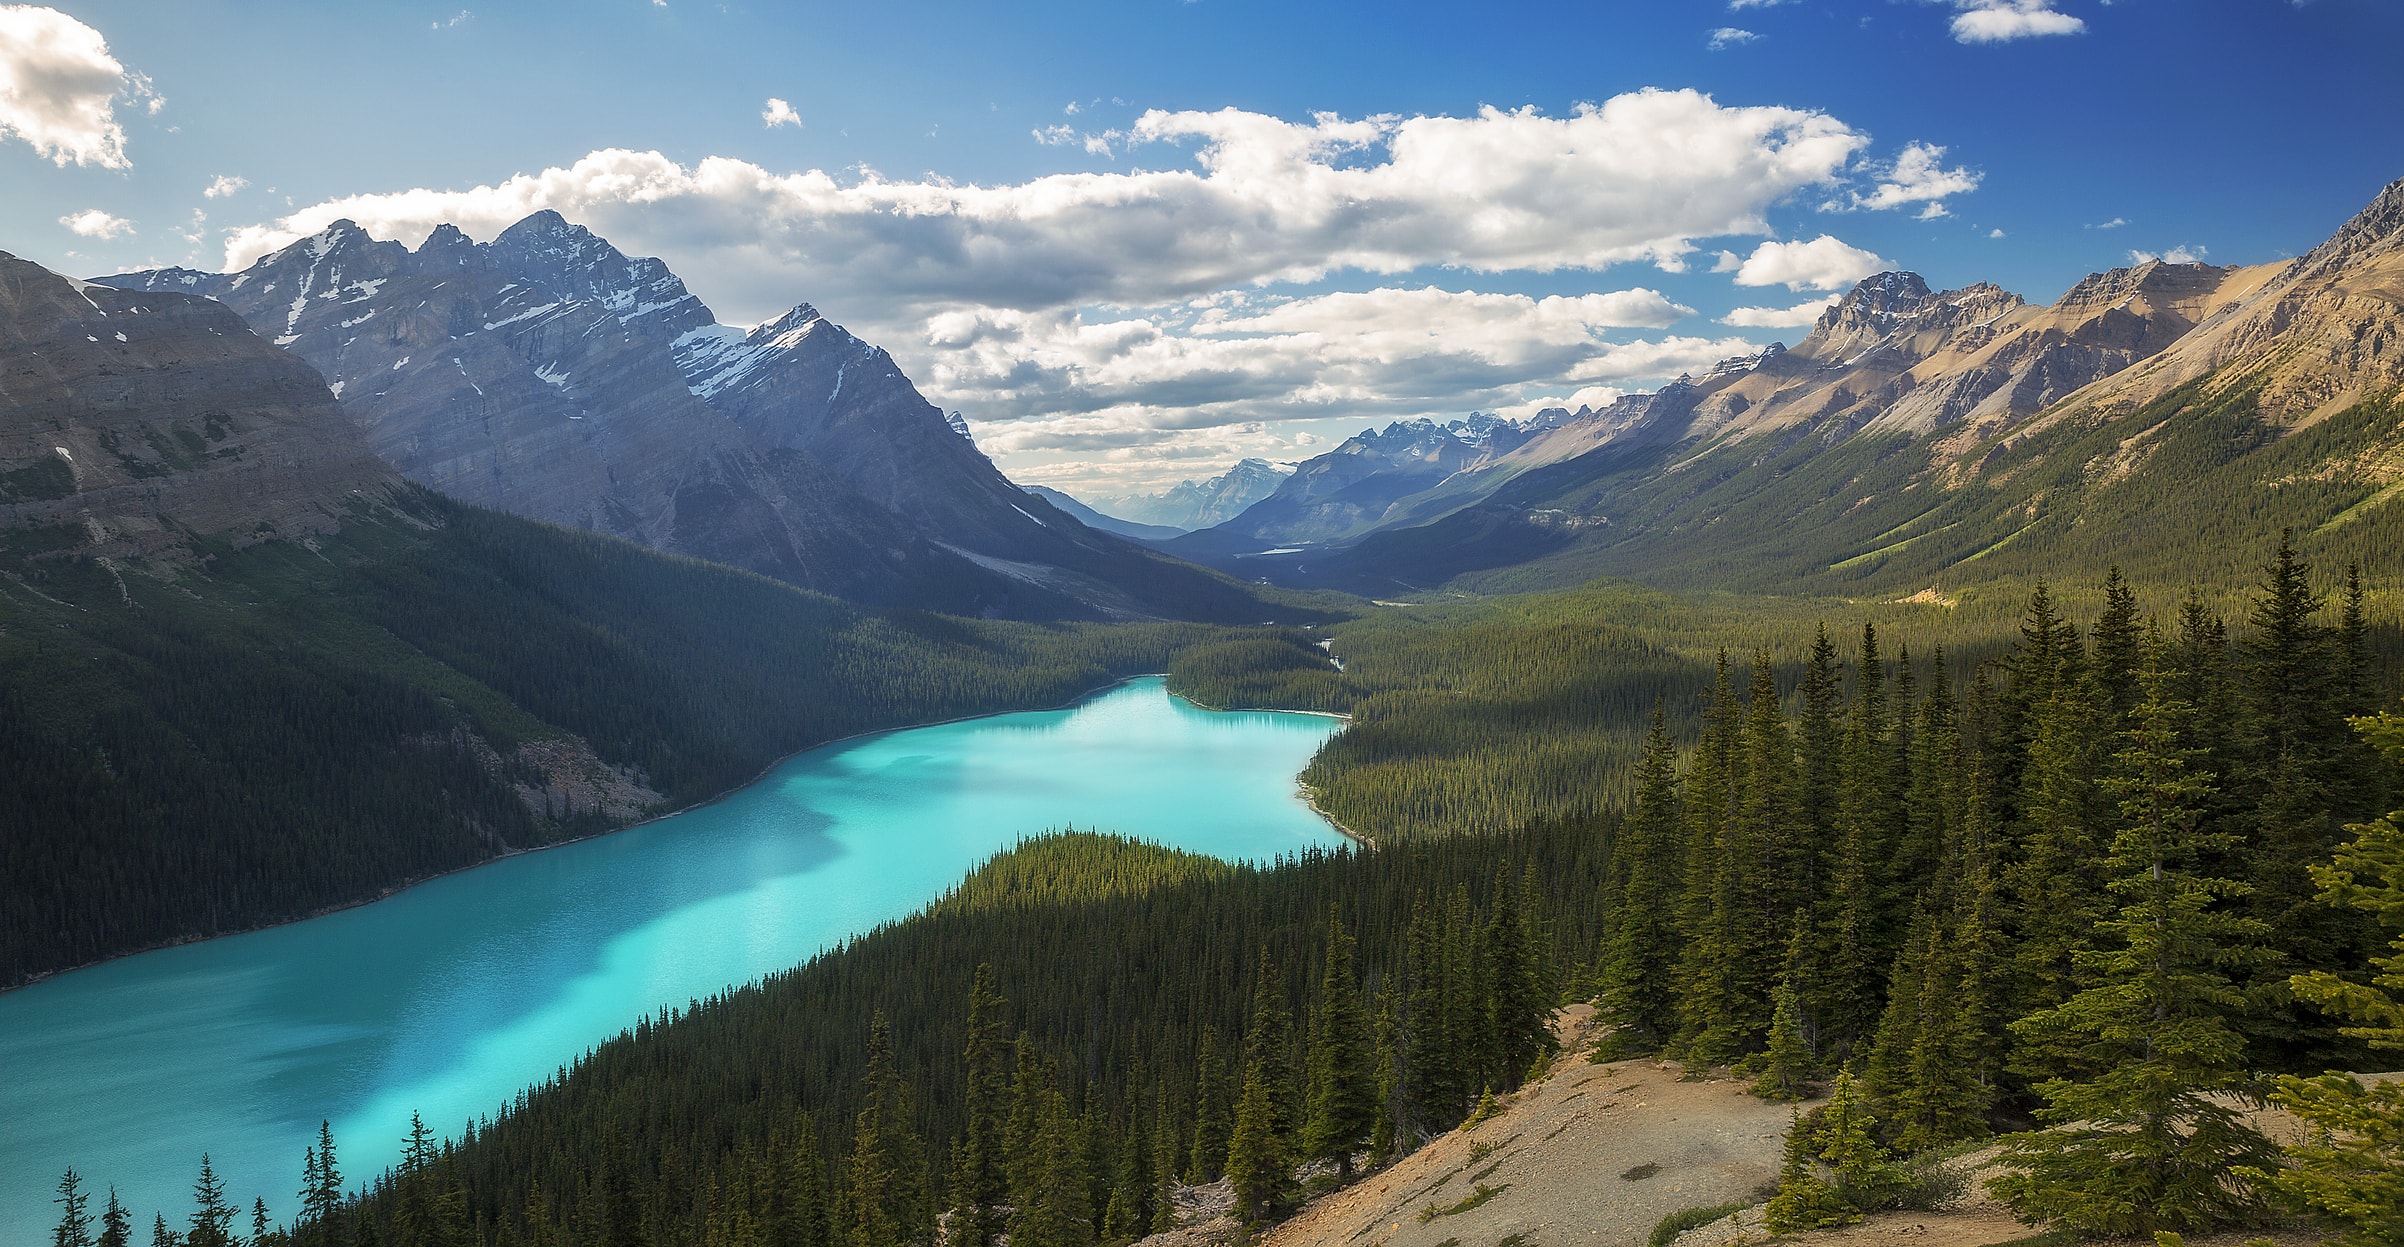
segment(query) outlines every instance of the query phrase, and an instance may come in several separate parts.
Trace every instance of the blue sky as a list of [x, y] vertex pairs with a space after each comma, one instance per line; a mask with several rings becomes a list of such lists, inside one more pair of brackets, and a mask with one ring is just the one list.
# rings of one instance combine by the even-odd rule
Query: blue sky
[[1917, 270], [1941, 287], [1989, 279], [2039, 301], [2138, 252], [2260, 264], [2308, 249], [2404, 168], [2404, 9], [2383, 0], [1894, 0], [1481, 6], [1150, 0], [1081, 4], [717, 4], [616, 0], [550, 4], [67, 2], [1, 8], [0, 167], [0, 248], [78, 274], [173, 262], [218, 268], [343, 215], [414, 244], [434, 219], [454, 218], [480, 238], [534, 207], [556, 206], [634, 252], [663, 255], [729, 323], [754, 323], [804, 299], [884, 346], [1017, 477], [1097, 493], [1157, 486], [1249, 454], [1296, 459], [1363, 425], [1644, 389], [1718, 354], [1802, 335], [1809, 305], [1880, 261]]

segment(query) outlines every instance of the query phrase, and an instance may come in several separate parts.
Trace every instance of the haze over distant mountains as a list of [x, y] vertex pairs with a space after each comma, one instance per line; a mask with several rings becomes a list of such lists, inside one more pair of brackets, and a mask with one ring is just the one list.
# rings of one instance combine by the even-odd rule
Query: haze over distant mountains
[[1201, 481], [1187, 480], [1157, 494], [1096, 497], [1090, 504], [1105, 515], [1140, 524], [1186, 530], [1208, 528], [1234, 519], [1250, 506], [1272, 493], [1293, 470], [1258, 458], [1243, 459], [1219, 475]]
[[627, 257], [587, 230], [545, 210], [481, 245], [445, 226], [414, 250], [340, 222], [230, 275], [169, 268], [102, 278], [104, 285], [205, 295], [228, 304], [261, 334], [315, 366], [374, 451], [409, 479], [474, 504], [627, 538], [667, 551], [707, 558], [855, 600], [985, 616], [1252, 618], [1258, 606], [1228, 582], [1091, 529], [1012, 486], [948, 416], [926, 401], [887, 355], [802, 305], [748, 333], [724, 327], [660, 260]]
[[2320, 247], [2292, 262], [2239, 268], [2151, 261], [2090, 276], [2045, 307], [1987, 283], [1936, 292], [1912, 272], [1882, 272], [1855, 285], [1791, 351], [1777, 346], [1597, 409], [1547, 414], [1532, 428], [1396, 424], [1306, 462], [1271, 496], [1228, 523], [1169, 542], [1166, 549], [1282, 582], [1382, 593], [1444, 585], [1526, 588], [1625, 574], [1666, 582], [1835, 591], [1928, 588], [1971, 575], [2043, 574], [2054, 561], [2099, 553], [2172, 572], [2196, 542], [2287, 525], [2364, 541], [2404, 526], [2404, 438], [2393, 399], [2404, 378], [2404, 182], [2396, 182]]

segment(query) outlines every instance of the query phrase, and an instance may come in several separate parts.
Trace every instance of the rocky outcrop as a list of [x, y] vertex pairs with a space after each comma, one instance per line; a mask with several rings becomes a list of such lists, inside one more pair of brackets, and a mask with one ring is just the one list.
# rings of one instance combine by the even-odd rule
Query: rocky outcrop
[[262, 341], [236, 316], [217, 303], [183, 294], [121, 291], [68, 278], [0, 252], [0, 537], [25, 550], [117, 557], [190, 557], [200, 537], [239, 545], [329, 532], [354, 513], [388, 504], [403, 485], [370, 451], [311, 368]]

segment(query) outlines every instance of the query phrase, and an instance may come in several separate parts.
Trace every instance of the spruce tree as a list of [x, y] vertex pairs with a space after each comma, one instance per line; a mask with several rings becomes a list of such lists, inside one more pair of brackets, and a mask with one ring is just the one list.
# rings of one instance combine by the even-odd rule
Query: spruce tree
[[1292, 1018], [1282, 990], [1282, 978], [1265, 949], [1261, 956], [1255, 983], [1251, 1015], [1244, 1039], [1244, 1076], [1248, 1082], [1257, 1076], [1269, 1097], [1271, 1127], [1283, 1147], [1295, 1138], [1301, 1124], [1301, 1113], [1296, 1103], [1295, 1080], [1292, 1064]]
[[1149, 1230], [1153, 1233], [1163, 1233], [1179, 1228], [1175, 1195], [1180, 1184], [1178, 1168], [1181, 1145], [1171, 1099], [1164, 1083], [1158, 1094], [1154, 1120], [1152, 1192], [1152, 1214]]
[[1747, 960], [1750, 919], [1743, 856], [1735, 815], [1744, 721], [1724, 649], [1719, 655], [1702, 740], [1689, 767], [1685, 803], [1690, 829], [1681, 920], [1687, 938], [1679, 966], [1680, 1022], [1677, 1046], [1688, 1061], [1705, 1067], [1731, 1061], [1744, 1053], [1755, 1016], [1747, 992], [1754, 968]]
[[1291, 1183], [1291, 1169], [1275, 1121], [1274, 1094], [1259, 1065], [1248, 1066], [1236, 1112], [1226, 1165], [1227, 1175], [1233, 1183], [1238, 1217], [1248, 1223], [1260, 1223], [1284, 1200]]
[[[2383, 1247], [2404, 1238], [2404, 1084], [2391, 1080], [2368, 1086], [2350, 1075], [2332, 1073], [2310, 1078], [2285, 1075], [2273, 1100], [2312, 1128], [2306, 1142], [2289, 1150], [2289, 1165], [2256, 1173], [2254, 1177], [2336, 1230], [2338, 1247]], [[2404, 985], [2404, 809], [2350, 828], [2354, 835], [2328, 864], [2312, 868], [2321, 902], [2369, 916], [2385, 935], [2384, 951], [2370, 956], [2368, 983], [2324, 969], [2297, 975], [2290, 982], [2295, 995], [2352, 1024], [2341, 1033], [2381, 1053], [2404, 1052], [2404, 1004], [2394, 993]], [[2396, 763], [2404, 763], [2404, 716], [2388, 713], [2358, 725]]]
[[1612, 857], [1623, 870], [1623, 881], [1609, 913], [1610, 926], [1600, 969], [1599, 1013], [1612, 1028], [1611, 1051], [1628, 1054], [1656, 1051], [1671, 1038], [1678, 1021], [1678, 995], [1675, 979], [1680, 943], [1675, 910], [1679, 878], [1680, 823], [1674, 751], [1662, 704], [1656, 701], [1637, 776], [1635, 802]]
[[1338, 914], [1331, 909], [1328, 946], [1310, 1054], [1310, 1093], [1302, 1149], [1305, 1159], [1332, 1159], [1337, 1162], [1339, 1181], [1350, 1182], [1353, 1154], [1367, 1145], [1378, 1115], [1376, 1072], [1370, 1057], [1369, 1023], [1353, 974], [1353, 943]]
[[186, 1247], [235, 1247], [231, 1229], [236, 1211], [225, 1199], [223, 1184], [214, 1172], [209, 1155], [203, 1153], [199, 1175], [194, 1184], [195, 1205], [184, 1240]]
[[1517, 1088], [1536, 1062], [1556, 1046], [1549, 1023], [1552, 1009], [1537, 951], [1529, 938], [1509, 872], [1498, 870], [1482, 944], [1486, 953], [1488, 1033], [1491, 1037], [1493, 1068], [1487, 1081], [1506, 1091]]
[[[1030, 1152], [1025, 1189], [1018, 1193], [1009, 1228], [1013, 1247], [1089, 1247], [1093, 1240], [1093, 1213], [1084, 1134], [1078, 1116], [1070, 1111], [1065, 1097], [1047, 1076], [1036, 1093], [1038, 1103], [1035, 1114], [1038, 1124]], [[846, 1247], [863, 1247], [855, 1241]]]
[[100, 1231], [95, 1247], [132, 1247], [130, 1212], [122, 1204], [112, 1183], [100, 1221]]
[[924, 1230], [924, 1150], [911, 1124], [911, 1097], [893, 1062], [889, 1025], [881, 1010], [872, 1017], [866, 1068], [861, 1087], [862, 1106], [855, 1119], [852, 1154], [846, 1165], [847, 1247], [899, 1247], [917, 1240]]
[[963, 1049], [963, 1114], [965, 1121], [951, 1193], [955, 1213], [949, 1240], [955, 1247], [985, 1247], [1001, 1229], [997, 1207], [1009, 1197], [1005, 1166], [1005, 1100], [1009, 1089], [1004, 1068], [1006, 1032], [1002, 1016], [1004, 1001], [993, 991], [991, 966], [981, 962], [974, 971], [969, 997]]
[[1372, 1169], [1384, 1168], [1402, 1150], [1399, 1138], [1400, 1103], [1402, 1094], [1399, 1054], [1400, 1036], [1395, 1013], [1395, 994], [1390, 976], [1379, 992], [1372, 1036], [1376, 1065], [1375, 1079], [1376, 1105], [1371, 1129], [1369, 1162]]
[[88, 1212], [88, 1195], [83, 1191], [79, 1175], [71, 1167], [66, 1169], [57, 1187], [58, 1195], [53, 1201], [61, 1206], [61, 1215], [52, 1240], [54, 1247], [92, 1247], [93, 1242], [91, 1233], [92, 1219]]
[[818, 1129], [807, 1111], [798, 1114], [792, 1139], [785, 1151], [782, 1179], [784, 1187], [782, 1236], [777, 1247], [832, 1247], [831, 1203], [827, 1189], [825, 1163], [818, 1146]]
[[1773, 994], [1773, 1016], [1767, 1048], [1761, 1062], [1761, 1072], [1749, 1088], [1753, 1094], [1775, 1101], [1792, 1101], [1804, 1098], [1810, 1063], [1803, 1040], [1799, 1001], [1792, 975], [1781, 979]]
[[1222, 1175], [1232, 1126], [1233, 1106], [1225, 1060], [1219, 1053], [1216, 1031], [1205, 1026], [1200, 1039], [1196, 1067], [1195, 1118], [1187, 1180], [1197, 1185], [1215, 1181]]
[[2179, 742], [2191, 708], [2171, 696], [2158, 643], [2149, 654], [2145, 693], [2110, 782], [2122, 815], [2108, 863], [2119, 914], [2100, 928], [2110, 943], [2082, 958], [2097, 980], [2062, 1004], [2020, 1020], [2014, 1030], [2071, 1054], [2079, 1078], [2057, 1077], [2039, 1086], [2046, 1129], [2014, 1137], [2009, 1152], [2021, 1168], [1989, 1184], [2025, 1218], [2110, 1235], [2180, 1232], [2251, 1219], [2259, 1201], [2232, 1176], [2238, 1167], [2270, 1165], [2276, 1150], [2233, 1110], [2209, 1097], [2242, 1085], [2243, 1042], [2226, 1018], [2243, 1000], [2221, 968], [2253, 956], [2264, 935], [2260, 922], [2226, 911], [2222, 902], [2245, 895], [2244, 884], [2197, 873], [2200, 860], [2227, 847], [2226, 835], [2199, 830], [2199, 809], [2212, 788], [2212, 775], [2191, 768], [2192, 751]]

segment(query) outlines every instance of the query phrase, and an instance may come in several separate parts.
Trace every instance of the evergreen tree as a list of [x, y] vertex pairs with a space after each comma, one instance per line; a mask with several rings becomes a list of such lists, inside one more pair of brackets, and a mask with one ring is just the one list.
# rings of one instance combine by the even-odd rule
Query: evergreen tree
[[1274, 1094], [1260, 1065], [1249, 1065], [1237, 1106], [1225, 1169], [1234, 1186], [1237, 1214], [1248, 1223], [1261, 1222], [1285, 1199], [1292, 1180], [1284, 1145], [1275, 1124]]
[[1749, 928], [1742, 845], [1737, 842], [1735, 810], [1743, 721], [1725, 650], [1718, 655], [1715, 680], [1706, 711], [1703, 738], [1688, 769], [1685, 808], [1690, 824], [1681, 922], [1686, 939], [1679, 966], [1680, 1026], [1677, 1044], [1689, 1061], [1706, 1066], [1728, 1062], [1745, 1052], [1752, 1016], [1746, 992], [1753, 967], [1746, 962]]
[[122, 1204], [112, 1184], [100, 1221], [100, 1233], [96, 1241], [96, 1247], [132, 1247], [130, 1213]]
[[805, 1112], [798, 1115], [791, 1144], [784, 1150], [783, 1180], [784, 1188], [782, 1237], [777, 1247], [832, 1247], [831, 1202], [828, 1195], [824, 1163], [817, 1144], [818, 1131], [811, 1115]]
[[1679, 815], [1674, 750], [1662, 704], [1656, 701], [1637, 776], [1635, 802], [1612, 856], [1624, 878], [1610, 913], [1609, 935], [1601, 958], [1599, 1011], [1612, 1028], [1612, 1051], [1629, 1054], [1655, 1051], [1668, 1041], [1678, 1024], [1678, 1001], [1675, 978], [1680, 942], [1675, 909], [1679, 875]]
[[[2273, 1099], [2313, 1129], [2310, 1139], [2289, 1151], [2290, 1165], [2254, 1174], [2255, 1178], [2340, 1232], [2333, 1241], [2341, 1247], [2380, 1247], [2404, 1239], [2404, 1084], [2390, 1080], [2367, 1087], [2351, 1075], [2331, 1073], [2311, 1078], [2284, 1076]], [[2371, 980], [2363, 983], [2329, 970], [2308, 971], [2291, 979], [2295, 995], [2351, 1023], [2342, 1033], [2381, 1053], [2404, 1051], [2404, 1004], [2394, 993], [2404, 985], [2404, 809], [2350, 828], [2354, 834], [2329, 864], [2312, 868], [2322, 902], [2370, 916], [2386, 935], [2385, 951], [2370, 957]], [[2389, 713], [2360, 725], [2394, 762], [2404, 763], [2404, 716]]]
[[1803, 1099], [1808, 1075], [1809, 1057], [1803, 1042], [1799, 1002], [1792, 976], [1782, 977], [1773, 994], [1773, 1016], [1769, 1039], [1760, 1074], [1750, 1086], [1752, 1093], [1771, 1100], [1788, 1101]]
[[154, 1224], [152, 1247], [183, 1247], [183, 1236], [169, 1229], [163, 1214], [154, 1214]]
[[312, 1247], [333, 1243], [343, 1199], [344, 1182], [328, 1120], [322, 1120], [317, 1145], [305, 1149], [304, 1184], [299, 1194], [301, 1209], [295, 1228], [299, 1241]]
[[1175, 1195], [1179, 1184], [1178, 1163], [1181, 1153], [1180, 1140], [1173, 1112], [1173, 1103], [1164, 1084], [1158, 1095], [1154, 1122], [1152, 1192], [1152, 1215], [1149, 1227], [1151, 1233], [1163, 1233], [1179, 1228]]
[[1857, 688], [1847, 711], [1838, 758], [1838, 846], [1830, 871], [1830, 894], [1818, 906], [1821, 976], [1806, 1005], [1821, 1031], [1823, 1052], [1841, 1061], [1869, 1037], [1877, 1021], [1881, 916], [1879, 847], [1894, 816], [1879, 760], [1887, 731], [1884, 665], [1874, 625], [1864, 625], [1857, 658]]
[[1001, 1229], [998, 1206], [1009, 1196], [1005, 1169], [1004, 1100], [1009, 1090], [1003, 1066], [1006, 1030], [1001, 1016], [1005, 1002], [993, 991], [991, 966], [980, 962], [973, 976], [965, 1025], [963, 1103], [965, 1126], [951, 1192], [955, 1211], [949, 1241], [956, 1247], [985, 1247]]
[[1282, 978], [1265, 949], [1259, 961], [1251, 1014], [1244, 1041], [1244, 1077], [1248, 1082], [1257, 1077], [1268, 1094], [1272, 1128], [1282, 1146], [1295, 1138], [1301, 1124], [1295, 1093], [1295, 1079], [1292, 1064], [1292, 1019], [1281, 988]]
[[1369, 1024], [1353, 974], [1353, 942], [1337, 913], [1330, 911], [1328, 946], [1310, 1054], [1310, 1092], [1302, 1151], [1306, 1159], [1332, 1159], [1337, 1162], [1339, 1182], [1351, 1181], [1353, 1154], [1368, 1144], [1378, 1113], [1378, 1090], [1369, 1051]]
[[1196, 1066], [1195, 1121], [1187, 1177], [1195, 1185], [1216, 1181], [1223, 1173], [1232, 1126], [1233, 1106], [1225, 1060], [1219, 1054], [1216, 1032], [1206, 1027], [1201, 1035]]
[[1508, 870], [1498, 871], [1483, 940], [1487, 982], [1486, 1001], [1492, 1060], [1498, 1065], [1486, 1081], [1507, 1091], [1516, 1088], [1538, 1060], [1556, 1046], [1549, 1023], [1552, 1007], [1538, 953], [1528, 934]]
[[83, 1191], [79, 1175], [71, 1168], [66, 1169], [57, 1187], [58, 1195], [52, 1202], [59, 1204], [62, 1211], [53, 1239], [54, 1247], [94, 1247], [91, 1233], [92, 1219], [88, 1213], [88, 1197]]
[[[1038, 1123], [1025, 1173], [1025, 1186], [1017, 1192], [1010, 1227], [1012, 1247], [1090, 1247], [1094, 1237], [1093, 1214], [1086, 1142], [1078, 1117], [1069, 1110], [1065, 1097], [1047, 1077], [1034, 1092], [1038, 1101], [1035, 1116]], [[847, 1247], [862, 1247], [856, 1240]]]
[[2242, 1041], [2225, 1019], [2242, 997], [2220, 968], [2248, 957], [2265, 934], [2258, 922], [2224, 911], [2219, 902], [2244, 895], [2244, 884], [2196, 873], [2199, 860], [2227, 846], [2225, 836], [2198, 830], [2199, 806], [2212, 788], [2212, 775], [2191, 769], [2192, 751], [2179, 743], [2191, 707], [2171, 697], [2158, 644], [2149, 656], [2145, 696], [2111, 782], [2123, 818], [2108, 861], [2119, 916], [2101, 926], [2111, 945], [2082, 958], [2097, 980], [2064, 1003], [2016, 1022], [2015, 1030], [2071, 1053], [2083, 1082], [2062, 1076], [2039, 1086], [2047, 1129], [2013, 1138], [2010, 1153], [2022, 1168], [1989, 1184], [2024, 1217], [2090, 1232], [2126, 1235], [2184, 1231], [2249, 1219], [2259, 1210], [2255, 1197], [2231, 1176], [2239, 1166], [2267, 1166], [2275, 1152], [2237, 1113], [2208, 1097], [2241, 1085]]
[[199, 1175], [194, 1184], [195, 1207], [184, 1240], [186, 1247], [235, 1247], [231, 1228], [236, 1214], [233, 1206], [226, 1202], [223, 1185], [214, 1172], [209, 1156], [203, 1153]]
[[1370, 1136], [1370, 1168], [1379, 1169], [1390, 1163], [1402, 1148], [1398, 1137], [1402, 1088], [1399, 1061], [1400, 1033], [1395, 1014], [1395, 997], [1390, 978], [1379, 992], [1372, 1039], [1376, 1062], [1375, 1083], [1376, 1101]]
[[919, 1239], [924, 1229], [924, 1151], [911, 1125], [910, 1091], [894, 1069], [889, 1025], [881, 1011], [872, 1019], [866, 1072], [861, 1090], [862, 1107], [855, 1120], [852, 1154], [845, 1167], [848, 1214], [847, 1247], [902, 1247]]

